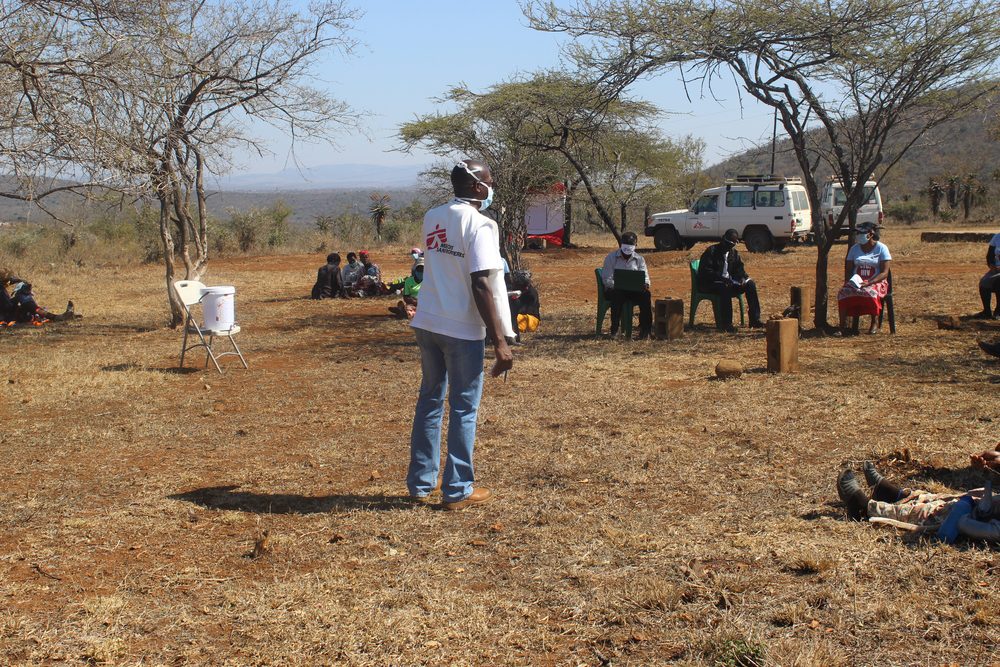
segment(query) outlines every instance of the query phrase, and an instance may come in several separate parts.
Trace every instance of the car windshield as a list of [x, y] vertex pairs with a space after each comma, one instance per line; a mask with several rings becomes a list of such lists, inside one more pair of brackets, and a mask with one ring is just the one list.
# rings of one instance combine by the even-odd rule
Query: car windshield
[[[846, 205], [846, 196], [843, 189], [839, 186], [834, 188], [834, 206], [842, 206]], [[873, 186], [865, 186], [866, 204], [876, 204], [876, 188]]]
[[693, 212], [698, 213], [717, 212], [718, 208], [718, 195], [702, 195], [697, 201], [693, 209]]

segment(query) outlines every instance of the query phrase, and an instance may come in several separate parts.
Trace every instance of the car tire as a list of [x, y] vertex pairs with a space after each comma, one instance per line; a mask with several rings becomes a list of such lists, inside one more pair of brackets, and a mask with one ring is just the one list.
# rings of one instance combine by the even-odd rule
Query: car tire
[[744, 244], [749, 252], [757, 253], [770, 252], [774, 247], [774, 241], [769, 231], [765, 229], [756, 228], [745, 231], [743, 237]]
[[654, 246], [659, 250], [678, 250], [681, 246], [681, 240], [676, 230], [672, 227], [662, 227], [654, 233]]

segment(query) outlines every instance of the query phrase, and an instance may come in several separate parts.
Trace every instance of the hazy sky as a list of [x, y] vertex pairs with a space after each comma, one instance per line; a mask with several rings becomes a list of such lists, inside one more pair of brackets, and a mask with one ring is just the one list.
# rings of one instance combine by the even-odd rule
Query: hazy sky
[[[353, 34], [362, 43], [352, 55], [330, 54], [316, 69], [318, 86], [327, 88], [337, 97], [363, 112], [369, 136], [342, 134], [339, 152], [325, 146], [297, 145], [295, 152], [300, 164], [307, 167], [343, 163], [392, 165], [429, 164], [434, 158], [426, 153], [409, 155], [392, 150], [399, 146], [394, 136], [400, 124], [437, 109], [452, 110], [433, 101], [454, 84], [465, 83], [476, 92], [521, 73], [558, 66], [562, 36], [531, 31], [516, 1], [465, 2], [460, 0], [369, 0], [354, 3], [365, 11]], [[727, 99], [719, 101], [710, 98], [687, 100], [676, 73], [668, 73], [635, 85], [631, 93], [659, 105], [666, 113], [660, 124], [668, 136], [696, 135], [707, 141], [706, 161], [709, 165], [748, 147], [750, 142], [770, 139], [772, 111], [747, 99], [741, 112], [736, 86], [729, 83], [715, 87], [715, 96]], [[267, 129], [261, 129], [276, 155], [263, 158], [237, 154], [235, 172], [268, 173], [294, 166], [289, 157], [289, 141]]]

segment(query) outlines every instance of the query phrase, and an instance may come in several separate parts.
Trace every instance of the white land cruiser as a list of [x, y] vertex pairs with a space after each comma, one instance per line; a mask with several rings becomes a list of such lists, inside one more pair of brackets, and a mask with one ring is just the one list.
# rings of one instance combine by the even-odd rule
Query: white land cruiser
[[721, 239], [726, 230], [735, 228], [750, 252], [763, 252], [782, 248], [791, 240], [805, 240], [811, 233], [811, 211], [806, 192], [799, 178], [742, 175], [725, 181], [725, 185], [704, 190], [691, 210], [679, 210], [653, 214], [646, 222], [645, 235], [653, 238], [655, 247], [661, 250], [672, 250], [692, 247], [697, 241]]
[[[832, 176], [825, 182], [821, 196], [823, 216], [832, 224], [837, 219], [846, 203], [846, 197], [841, 182]], [[875, 181], [866, 181], [865, 186], [865, 201], [858, 210], [857, 223], [869, 222], [881, 225], [884, 217], [880, 192]], [[840, 231], [840, 236], [845, 236], [849, 233], [846, 223]]]

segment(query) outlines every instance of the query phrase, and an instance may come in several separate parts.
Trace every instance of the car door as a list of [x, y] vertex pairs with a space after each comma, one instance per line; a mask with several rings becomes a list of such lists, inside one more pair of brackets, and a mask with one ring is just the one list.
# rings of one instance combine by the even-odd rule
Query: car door
[[696, 202], [688, 218], [687, 228], [683, 235], [695, 238], [713, 238], [719, 235], [719, 194], [703, 194]]

